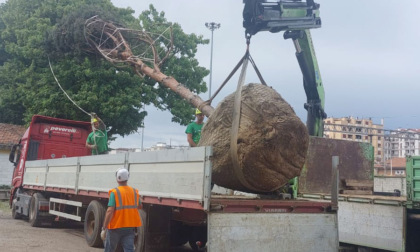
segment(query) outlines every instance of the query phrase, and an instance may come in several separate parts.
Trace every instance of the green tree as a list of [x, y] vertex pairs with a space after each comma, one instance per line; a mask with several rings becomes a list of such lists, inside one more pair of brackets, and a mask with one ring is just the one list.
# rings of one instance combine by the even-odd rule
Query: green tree
[[185, 34], [179, 25], [167, 21], [163, 12], [158, 12], [152, 5], [137, 18], [133, 16], [134, 10], [115, 8], [109, 0], [65, 0], [61, 1], [49, 0], [9, 0], [0, 6], [0, 122], [20, 124], [28, 123], [34, 114], [86, 121], [88, 117], [69, 100], [60, 89], [53, 77], [49, 64], [50, 59], [54, 72], [62, 87], [77, 104], [86, 111], [98, 113], [110, 129], [110, 135], [114, 134], [127, 135], [137, 130], [148, 113], [141, 110], [142, 106], [152, 104], [162, 110], [168, 110], [173, 114], [172, 121], [185, 125], [192, 119], [192, 109], [190, 105], [168, 89], [147, 78], [139, 78], [130, 67], [115, 66], [95, 54], [85, 40], [83, 29], [86, 19], [95, 15], [128, 28], [143, 29], [158, 34], [172, 25], [174, 37], [174, 48], [169, 58], [161, 67], [162, 72], [173, 77], [197, 94], [207, 91], [203, 78], [209, 73], [207, 69], [199, 66], [195, 56], [198, 44], [205, 44], [209, 42], [194, 34]]

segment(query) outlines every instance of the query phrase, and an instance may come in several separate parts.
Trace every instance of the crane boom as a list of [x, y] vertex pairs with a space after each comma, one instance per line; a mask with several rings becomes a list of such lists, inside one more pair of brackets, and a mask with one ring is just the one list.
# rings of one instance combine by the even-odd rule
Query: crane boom
[[304, 2], [300, 0], [281, 1], [270, 2], [266, 0], [242, 0], [245, 4], [243, 12], [243, 25], [245, 29], [246, 36], [249, 37], [261, 31], [269, 31], [273, 33], [284, 31], [284, 39], [292, 39], [296, 50], [296, 55], [303, 77], [303, 82], [307, 100], [303, 107], [308, 111], [307, 122], [306, 124], [310, 135], [315, 136], [323, 137], [323, 119], [327, 118], [324, 110], [325, 98], [324, 90], [312, 40], [310, 29], [321, 27], [321, 20], [319, 16], [319, 9], [320, 5], [311, 0]]

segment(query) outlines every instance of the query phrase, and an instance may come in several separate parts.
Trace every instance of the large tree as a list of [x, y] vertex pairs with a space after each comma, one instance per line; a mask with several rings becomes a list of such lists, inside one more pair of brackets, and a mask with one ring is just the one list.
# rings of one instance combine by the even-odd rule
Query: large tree
[[135, 131], [142, 123], [147, 113], [141, 110], [142, 106], [152, 104], [162, 110], [168, 110], [173, 114], [172, 121], [185, 125], [191, 120], [192, 110], [190, 105], [171, 91], [147, 77], [140, 78], [128, 67], [115, 66], [102, 58], [95, 55], [86, 41], [83, 32], [86, 19], [96, 15], [127, 27], [146, 30], [152, 33], [161, 34], [171, 25], [173, 30], [173, 49], [168, 59], [161, 67], [162, 72], [172, 76], [195, 93], [206, 92], [206, 86], [203, 79], [209, 72], [204, 68], [199, 66], [195, 56], [198, 44], [205, 44], [209, 42], [194, 34], [185, 34], [179, 25], [167, 21], [163, 12], [158, 12], [151, 4], [148, 10], [143, 11], [138, 18], [133, 17], [134, 10], [117, 8], [108, 0], [96, 0], [92, 1], [76, 0], [59, 1], [47, 0], [9, 0], [0, 7], [0, 122], [20, 124], [28, 123], [33, 114], [37, 114], [77, 120], [88, 120], [89, 118], [66, 97], [54, 79], [49, 66], [49, 60], [61, 86], [80, 107], [89, 112], [96, 112], [110, 128], [110, 134], [126, 135]]

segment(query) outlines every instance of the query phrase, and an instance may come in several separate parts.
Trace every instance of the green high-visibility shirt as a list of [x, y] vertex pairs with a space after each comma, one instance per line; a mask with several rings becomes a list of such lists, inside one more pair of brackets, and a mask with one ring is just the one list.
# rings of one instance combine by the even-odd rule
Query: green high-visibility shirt
[[204, 124], [198, 124], [195, 122], [193, 122], [188, 125], [186, 130], [185, 133], [188, 134], [192, 134], [192, 138], [195, 143], [197, 144], [199, 141], [201, 137], [201, 130]]
[[90, 133], [87, 139], [87, 143], [91, 145], [96, 145], [97, 147], [96, 149], [92, 149], [92, 155], [96, 155], [101, 154], [104, 152], [108, 151], [108, 147], [107, 145], [108, 139], [106, 130], [104, 131], [98, 129], [93, 132]]

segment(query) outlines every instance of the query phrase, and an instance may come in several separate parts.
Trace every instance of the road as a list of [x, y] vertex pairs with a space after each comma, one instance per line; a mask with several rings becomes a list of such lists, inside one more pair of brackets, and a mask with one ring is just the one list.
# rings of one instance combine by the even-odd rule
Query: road
[[37, 228], [31, 227], [29, 223], [25, 220], [16, 220], [12, 219], [11, 212], [8, 208], [6, 202], [0, 202], [0, 247], [2, 251], [15, 252], [51, 252], [55, 251], [66, 252], [66, 251], [95, 252], [103, 251], [103, 248], [92, 248], [88, 246], [84, 238], [83, 229], [83, 225], [80, 223], [75, 223], [64, 225], [61, 227], [49, 227]]
[[[7, 202], [0, 201], [0, 251], [17, 252], [76, 252], [96, 252], [103, 251], [103, 248], [93, 248], [88, 246], [85, 240], [83, 232], [83, 224], [74, 222], [63, 225], [51, 227], [43, 227], [39, 228], [31, 227], [29, 223], [25, 220], [14, 220], [11, 215], [11, 211], [8, 206]], [[185, 246], [177, 248], [171, 251], [178, 252], [191, 251], [190, 247], [186, 245]]]

